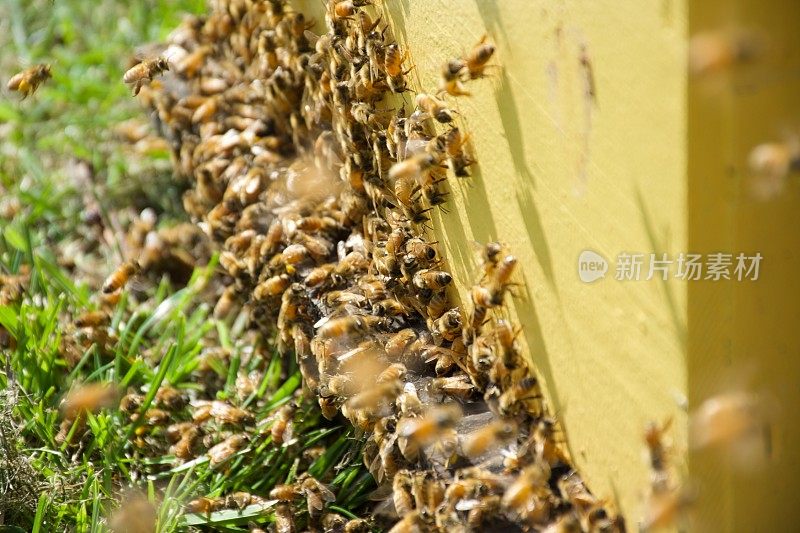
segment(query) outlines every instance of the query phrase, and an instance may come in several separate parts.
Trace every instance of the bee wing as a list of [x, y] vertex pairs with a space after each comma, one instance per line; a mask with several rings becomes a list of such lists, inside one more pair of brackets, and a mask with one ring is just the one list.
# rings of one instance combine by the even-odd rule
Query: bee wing
[[24, 71], [16, 74], [8, 81], [7, 86], [8, 90], [17, 90], [24, 77]]
[[309, 512], [311, 515], [313, 512], [313, 510], [319, 510], [323, 509], [324, 505], [322, 500], [313, 490], [309, 489], [304, 489], [306, 496]]

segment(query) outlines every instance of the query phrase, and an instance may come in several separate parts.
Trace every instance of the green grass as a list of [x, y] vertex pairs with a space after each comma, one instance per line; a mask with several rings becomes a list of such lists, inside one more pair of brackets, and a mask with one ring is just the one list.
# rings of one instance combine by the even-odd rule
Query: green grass
[[[161, 41], [186, 12], [202, 13], [204, 0], [97, 0], [6, 0], [0, 4], [0, 74], [5, 81], [16, 71], [39, 62], [52, 63], [54, 78], [24, 101], [4, 90], [0, 103], [0, 276], [29, 275], [21, 295], [0, 300], [0, 325], [10, 338], [4, 345], [0, 330], [0, 531], [104, 531], [107, 517], [127, 490], [137, 489], [158, 507], [158, 531], [198, 529], [240, 532], [272, 520], [270, 505], [186, 515], [183, 504], [198, 496], [218, 497], [240, 490], [265, 496], [274, 485], [293, 481], [304, 470], [328, 484], [339, 497], [330, 509], [346, 516], [358, 510], [375, 485], [361, 464], [360, 442], [344, 424], [324, 421], [314, 401], [303, 399], [294, 417], [296, 444], [278, 446], [267, 431], [274, 411], [293, 399], [301, 384], [295, 364], [273, 355], [271, 340], [246, 329], [245, 319], [214, 320], [210, 312], [221, 280], [215, 259], [198, 267], [185, 287], [148, 273], [135, 281], [115, 306], [104, 343], [75, 328], [74, 317], [99, 307], [98, 286], [121, 259], [125, 228], [140, 210], [149, 206], [159, 215], [159, 228], [184, 221], [180, 198], [184, 186], [173, 178], [168, 154], [139, 154], [113, 136], [113, 127], [126, 119], [144, 116], [120, 78], [139, 44]], [[168, 384], [196, 399], [225, 399], [251, 410], [257, 423], [244, 429], [250, 441], [225, 464], [212, 469], [206, 454], [183, 464], [170, 455], [162, 426], [149, 426], [143, 415], [154, 402], [158, 386]], [[77, 386], [104, 381], [145, 396], [135, 418], [113, 406], [86, 416], [85, 430], [73, 423], [66, 441], [59, 440], [61, 400]], [[244, 398], [237, 397], [236, 375], [250, 372], [260, 376], [255, 392]], [[106, 233], [94, 233], [84, 217], [88, 204], [99, 205]], [[170, 410], [171, 422], [191, 419], [190, 406]], [[212, 425], [215, 442], [231, 429]], [[299, 502], [295, 512], [300, 526], [307, 518]], [[79, 347], [76, 361], [66, 355], [70, 344]], [[307, 453], [321, 446], [325, 450], [309, 459]], [[216, 350], [225, 356], [204, 357]]]

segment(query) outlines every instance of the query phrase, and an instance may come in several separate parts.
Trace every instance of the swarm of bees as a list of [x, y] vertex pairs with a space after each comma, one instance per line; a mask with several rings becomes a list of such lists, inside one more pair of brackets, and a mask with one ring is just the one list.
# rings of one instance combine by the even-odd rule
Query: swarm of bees
[[[150, 109], [158, 132], [171, 144], [175, 171], [194, 183], [183, 197], [185, 209], [221, 249], [220, 263], [229, 280], [213, 313], [221, 320], [243, 305], [255, 327], [274, 334], [280, 356], [296, 359], [307, 393], [313, 393], [325, 417], [332, 419], [340, 414], [368, 438], [363, 460], [386, 495], [373, 514], [396, 531], [571, 528], [615, 532], [624, 526], [581, 483], [542, 399], [539, 384], [522, 353], [514, 326], [495, 316], [512, 288], [516, 259], [501, 243], [486, 244], [481, 251], [482, 277], [472, 289], [468, 310], [453, 305], [447, 291], [453, 279], [424, 230], [433, 209], [446, 203], [448, 178], [465, 179], [474, 163], [466, 151], [468, 136], [454, 125], [458, 116], [442, 98], [469, 95], [465, 85], [485, 76], [495, 49], [486, 36], [465, 56], [445, 63], [438, 95], [418, 93], [411, 113], [391, 103], [410, 91], [405, 79], [407, 52], [387, 35], [387, 27], [372, 13], [369, 0], [328, 0], [321, 36], [308, 31], [315, 25], [282, 1], [219, 0], [208, 17], [189, 17], [171, 36], [162, 57], [170, 57], [170, 66], [156, 58], [125, 74], [143, 104]], [[364, 521], [346, 522], [324, 512], [333, 495], [320, 480], [302, 475], [294, 484], [274, 488], [276, 531], [293, 531], [292, 513], [304, 508], [329, 531], [363, 531]], [[195, 423], [169, 429], [176, 456], [189, 456], [203, 433], [195, 424], [204, 421], [253, 423], [247, 412], [214, 402], [195, 405]], [[263, 428], [275, 443], [292, 442], [291, 404]], [[234, 433], [207, 452], [214, 467], [248, 444], [245, 434]], [[226, 503], [199, 501], [196, 507], [207, 510]], [[161, 84], [142, 83], [161, 73]]]

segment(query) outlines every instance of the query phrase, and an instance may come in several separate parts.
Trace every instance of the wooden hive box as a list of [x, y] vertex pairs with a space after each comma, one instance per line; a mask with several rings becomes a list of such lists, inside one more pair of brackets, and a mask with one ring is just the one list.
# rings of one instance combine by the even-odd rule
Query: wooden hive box
[[[682, 475], [698, 489], [693, 525], [699, 531], [776, 531], [798, 522], [800, 508], [792, 503], [800, 474], [800, 421], [791, 411], [800, 404], [800, 253], [800, 180], [795, 176], [778, 198], [762, 202], [749, 195], [747, 157], [753, 146], [779, 137], [800, 118], [800, 3], [795, 1], [690, 0], [385, 0], [378, 5], [401, 43], [409, 49], [413, 89], [435, 92], [442, 63], [469, 50], [485, 33], [498, 48], [489, 78], [468, 84], [473, 96], [451, 99], [462, 127], [470, 133], [470, 149], [479, 162], [470, 180], [451, 182], [450, 212], [433, 214], [433, 225], [464, 302], [478, 271], [472, 242], [502, 241], [520, 259], [518, 296], [510, 303], [511, 318], [523, 326], [521, 336], [543, 381], [551, 406], [564, 423], [571, 452], [596, 495], [615, 500], [635, 531], [649, 477], [642, 436], [646, 422], [671, 419], [672, 459]], [[722, 389], [743, 368], [749, 368], [752, 388], [774, 394], [781, 412], [772, 428], [772, 452], [766, 465], [752, 472], [741, 471], [716, 453], [688, 453], [688, 411]], [[742, 72], [723, 73], [710, 83], [691, 78], [686, 56], [690, 34], [727, 27], [753, 28], [769, 38], [769, 59]], [[676, 260], [680, 253], [760, 253], [763, 258], [758, 281], [683, 281], [673, 278], [678, 265], [672, 263], [669, 280], [646, 280], [650, 253]], [[578, 258], [585, 249], [598, 253], [611, 263], [605, 277], [589, 284], [578, 277]], [[614, 278], [620, 253], [645, 253], [641, 281], [619, 281]], [[320, 6], [311, 1], [298, 4], [321, 18]]]

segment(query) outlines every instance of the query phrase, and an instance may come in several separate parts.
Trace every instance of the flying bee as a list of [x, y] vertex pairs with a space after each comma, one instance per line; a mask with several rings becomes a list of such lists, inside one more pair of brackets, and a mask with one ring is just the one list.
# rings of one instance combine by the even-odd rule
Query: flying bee
[[50, 65], [42, 64], [38, 64], [23, 71], [15, 75], [8, 81], [7, 86], [8, 90], [16, 91], [23, 95], [23, 99], [27, 98], [29, 95], [34, 94], [40, 85], [52, 77]]
[[439, 94], [446, 93], [452, 96], [469, 96], [471, 93], [465, 90], [461, 80], [463, 72], [466, 66], [465, 60], [459, 59], [450, 59], [443, 65], [439, 81]]
[[148, 499], [144, 494], [134, 493], [128, 493], [123, 496], [120, 507], [108, 517], [108, 529], [113, 533], [151, 533], [156, 531], [156, 527], [158, 516], [158, 510]]
[[494, 420], [494, 421], [464, 437], [461, 446], [463, 453], [470, 458], [475, 458], [501, 446], [515, 437], [517, 433], [517, 426], [513, 421], [507, 420]]
[[740, 459], [749, 460], [758, 458], [750, 456], [750, 452], [760, 452], [760, 449], [750, 447], [754, 445], [763, 445], [769, 453], [770, 429], [764, 402], [757, 394], [744, 391], [734, 391], [712, 397], [703, 402], [690, 416], [690, 446], [695, 449], [717, 448], [737, 452], [747, 452]]
[[441, 123], [449, 123], [454, 120], [453, 111], [449, 109], [443, 101], [435, 97], [435, 96], [423, 93], [419, 93], [415, 98], [415, 105], [426, 117], [428, 116], [432, 117]]
[[547, 484], [550, 477], [550, 467], [545, 464], [537, 462], [527, 467], [519, 473], [517, 477], [507, 488], [502, 498], [502, 502], [503, 506], [523, 516], [527, 514], [542, 501], [540, 496]]
[[219, 443], [208, 450], [209, 463], [212, 468], [216, 467], [225, 462], [244, 447], [248, 440], [247, 436], [243, 434], [234, 434]]
[[754, 35], [743, 32], [732, 33], [721, 31], [709, 31], [696, 34], [691, 37], [688, 48], [688, 64], [690, 73], [697, 77], [723, 73], [730, 70], [734, 67], [754, 61], [761, 55], [762, 47]]
[[402, 391], [403, 385], [401, 381], [396, 380], [376, 384], [368, 388], [350, 399], [347, 403], [348, 408], [353, 410], [366, 409], [372, 409], [384, 402], [393, 402]]
[[424, 269], [415, 273], [413, 277], [413, 282], [414, 286], [420, 289], [425, 289], [433, 291], [440, 291], [446, 288], [452, 281], [452, 276], [448, 272]]
[[458, 404], [450, 403], [442, 406], [430, 408], [424, 412], [422, 416], [404, 417], [398, 421], [397, 430], [397, 436], [407, 441], [401, 445], [407, 449], [417, 449], [426, 446], [438, 438], [445, 429], [453, 428], [462, 416], [462, 412]]
[[95, 327], [105, 325], [108, 321], [110, 317], [105, 311], [88, 311], [78, 316], [75, 320], [75, 326], [80, 328], [85, 327]]
[[119, 389], [110, 383], [91, 383], [79, 386], [69, 392], [62, 401], [60, 408], [62, 416], [67, 420], [73, 420], [80, 415], [97, 412], [101, 409], [111, 407], [116, 405], [119, 398]]
[[102, 288], [102, 293], [107, 294], [114, 293], [126, 285], [129, 279], [137, 274], [140, 270], [139, 263], [133, 260], [125, 262], [116, 269], [104, 282]]
[[152, 81], [153, 78], [161, 74], [169, 69], [169, 62], [162, 56], [149, 58], [142, 61], [125, 72], [123, 79], [124, 83], [129, 84], [134, 84], [133, 92], [134, 96], [138, 95], [142, 86], [146, 83]]
[[495, 46], [486, 42], [488, 35], [484, 35], [479, 42], [473, 48], [464, 60], [467, 73], [470, 79], [476, 79], [484, 76], [484, 71], [487, 67], [487, 63], [491, 58], [495, 51]]
[[398, 162], [390, 166], [389, 175], [390, 180], [416, 180], [418, 184], [424, 180], [424, 174], [437, 164], [439, 163], [434, 155], [427, 153], [420, 153]]

